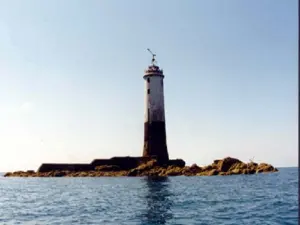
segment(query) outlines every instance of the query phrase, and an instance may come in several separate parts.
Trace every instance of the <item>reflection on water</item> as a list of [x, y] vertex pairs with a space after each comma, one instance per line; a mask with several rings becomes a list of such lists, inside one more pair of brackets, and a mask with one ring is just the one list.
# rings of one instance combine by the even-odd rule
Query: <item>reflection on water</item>
[[145, 178], [145, 180], [147, 188], [145, 199], [147, 207], [146, 211], [143, 217], [146, 221], [145, 220], [146, 224], [164, 224], [173, 217], [172, 213], [171, 213], [170, 209], [173, 203], [172, 204], [171, 198], [171, 194], [169, 191], [169, 179], [165, 177], [152, 178], [148, 177], [149, 178]]

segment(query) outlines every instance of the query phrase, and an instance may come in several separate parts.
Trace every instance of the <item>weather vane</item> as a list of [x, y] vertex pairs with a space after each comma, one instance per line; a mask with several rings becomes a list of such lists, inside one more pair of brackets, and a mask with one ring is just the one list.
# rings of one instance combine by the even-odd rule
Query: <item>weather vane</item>
[[154, 65], [156, 62], [155, 58], [156, 54], [152, 53], [152, 51], [148, 48], [147, 50], [151, 53], [149, 54], [152, 54], [152, 64]]

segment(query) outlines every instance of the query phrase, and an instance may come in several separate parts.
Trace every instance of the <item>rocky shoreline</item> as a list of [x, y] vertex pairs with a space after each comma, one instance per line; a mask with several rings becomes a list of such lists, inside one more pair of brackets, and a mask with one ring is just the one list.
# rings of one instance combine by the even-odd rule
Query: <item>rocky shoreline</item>
[[228, 157], [220, 160], [216, 160], [211, 164], [207, 166], [201, 167], [195, 164], [190, 166], [166, 165], [159, 165], [156, 159], [152, 159], [142, 164], [135, 168], [128, 170], [122, 170], [119, 166], [111, 165], [96, 166], [93, 170], [81, 171], [57, 170], [46, 172], [36, 172], [32, 170], [9, 172], [4, 175], [6, 177], [115, 177], [126, 176], [130, 177], [141, 176], [164, 177], [169, 176], [211, 176], [220, 175], [224, 176], [229, 175], [248, 174], [267, 173], [278, 172], [278, 169], [267, 163], [260, 163], [260, 164], [253, 162], [245, 163], [235, 158]]

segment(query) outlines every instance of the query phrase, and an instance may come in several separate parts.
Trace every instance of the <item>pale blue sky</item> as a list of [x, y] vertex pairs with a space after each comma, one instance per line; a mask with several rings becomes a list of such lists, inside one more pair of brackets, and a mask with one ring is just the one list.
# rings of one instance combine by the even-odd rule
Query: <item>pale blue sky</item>
[[170, 158], [184, 158], [188, 164], [195, 163], [202, 165], [209, 164], [215, 159], [230, 156], [246, 161], [253, 157], [256, 162], [266, 161], [277, 166], [297, 166], [297, 51], [298, 22], [296, 0], [191, 0], [187, 1], [93, 0], [44, 0], [0, 0], [0, 171], [23, 169], [37, 169], [42, 162], [89, 162], [93, 159], [127, 155], [137, 156], [142, 154], [143, 138], [144, 89], [143, 71], [150, 62], [152, 56], [145, 50], [150, 47], [157, 55], [158, 63], [165, 71], [165, 94], [167, 135]]

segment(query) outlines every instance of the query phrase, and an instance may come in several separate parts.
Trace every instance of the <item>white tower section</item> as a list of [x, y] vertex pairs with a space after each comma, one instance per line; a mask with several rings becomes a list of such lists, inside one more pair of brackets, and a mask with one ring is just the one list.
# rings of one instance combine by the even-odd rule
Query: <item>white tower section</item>
[[163, 70], [159, 69], [159, 67], [155, 65], [150, 65], [147, 70], [146, 68], [144, 75], [145, 83], [145, 117], [144, 122], [149, 122], [151, 123], [157, 121], [165, 122], [164, 96], [164, 91], [163, 78], [164, 80]]

